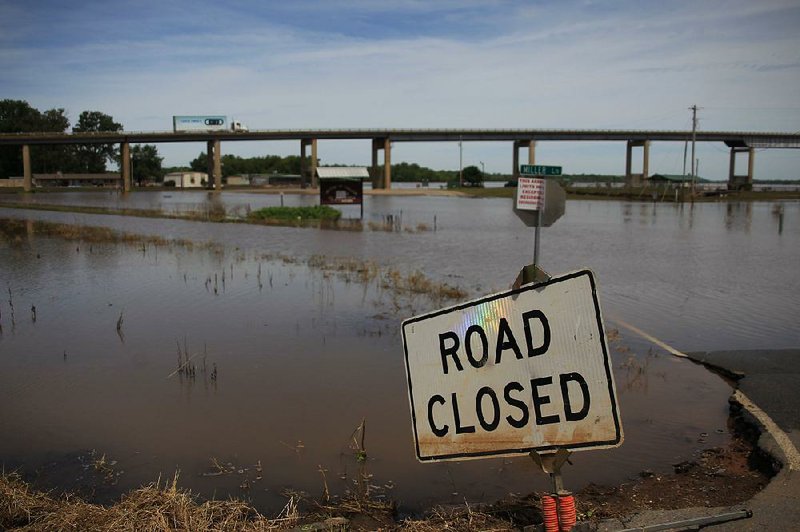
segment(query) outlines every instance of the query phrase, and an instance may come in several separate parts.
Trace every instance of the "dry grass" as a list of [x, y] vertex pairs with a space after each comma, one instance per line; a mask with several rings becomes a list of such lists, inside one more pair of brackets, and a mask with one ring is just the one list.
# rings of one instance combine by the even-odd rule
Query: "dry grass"
[[204, 531], [262, 531], [292, 528], [301, 522], [296, 499], [291, 498], [282, 512], [275, 518], [266, 518], [244, 502], [235, 500], [198, 502], [190, 491], [177, 488], [177, 475], [163, 486], [158, 482], [135, 490], [123, 496], [119, 502], [109, 507], [85, 502], [78, 498], [67, 496], [57, 499], [32, 489], [15, 474], [3, 474], [0, 478], [0, 528], [33, 531], [81, 530], [86, 531], [156, 531], [179, 530]]
[[446, 530], [514, 530], [510, 522], [474, 510], [468, 506], [454, 509], [436, 508], [424, 519], [409, 519], [399, 523], [395, 519], [395, 507], [393, 503], [356, 497], [338, 498], [313, 505], [314, 512], [303, 515], [298, 507], [304, 502], [301, 494], [287, 494], [287, 505], [274, 519], [265, 517], [247, 503], [237, 500], [199, 502], [190, 491], [179, 488], [177, 475], [163, 485], [159, 482], [131, 491], [112, 506], [93, 505], [71, 495], [58, 498], [33, 490], [15, 474], [2, 474], [0, 478], [0, 529], [34, 531], [171, 531], [175, 530], [208, 531], [267, 531], [292, 529], [306, 525], [309, 530], [405, 530], [415, 532]]

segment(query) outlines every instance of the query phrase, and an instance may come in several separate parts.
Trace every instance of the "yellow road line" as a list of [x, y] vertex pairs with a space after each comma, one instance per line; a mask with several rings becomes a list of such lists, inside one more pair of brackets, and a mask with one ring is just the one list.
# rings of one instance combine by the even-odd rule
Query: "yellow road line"
[[[732, 397], [757, 419], [772, 436], [784, 454], [787, 463], [785, 465], [791, 470], [800, 470], [800, 453], [786, 433], [773, 421], [771, 417], [742, 392], [736, 388]], [[620, 319], [611, 318], [612, 321], [637, 334], [674, 355], [683, 358], [689, 358], [686, 354], [665, 343], [636, 327]]]
[[631, 331], [639, 335], [674, 355], [683, 358], [688, 358], [688, 355], [661, 341], [638, 328], [622, 320], [615, 318], [611, 318], [611, 320]]
[[769, 415], [756, 405], [752, 400], [738, 389], [733, 394], [734, 399], [756, 418], [774, 438], [777, 444], [783, 452], [787, 462], [785, 465], [791, 470], [796, 470], [800, 469], [800, 453], [788, 436], [772, 419]]

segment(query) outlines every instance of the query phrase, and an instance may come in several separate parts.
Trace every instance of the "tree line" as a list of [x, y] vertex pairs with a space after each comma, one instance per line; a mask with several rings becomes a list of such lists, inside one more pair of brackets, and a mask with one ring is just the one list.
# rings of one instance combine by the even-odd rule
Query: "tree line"
[[[120, 157], [118, 144], [65, 145], [31, 145], [31, 164], [33, 173], [106, 173], [109, 163], [119, 167]], [[64, 108], [56, 108], [40, 111], [24, 100], [0, 99], [0, 133], [63, 132], [70, 130], [70, 120]], [[223, 176], [262, 174], [300, 174], [301, 157], [293, 155], [287, 156], [269, 155], [244, 158], [234, 155], [223, 155], [221, 159]], [[131, 146], [132, 179], [139, 184], [147, 180], [161, 181], [167, 172], [188, 169], [184, 167], [163, 168], [156, 146], [144, 144]], [[393, 181], [459, 182], [459, 170], [436, 170], [413, 163], [402, 162], [391, 165]], [[77, 121], [71, 128], [73, 133], [90, 132], [122, 132], [124, 127], [102, 111], [88, 110], [80, 113]], [[0, 178], [18, 177], [23, 175], [22, 151], [19, 146], [0, 146]], [[464, 182], [469, 185], [477, 185], [484, 180], [484, 174], [476, 166], [468, 166], [463, 169]], [[207, 153], [201, 152], [190, 164], [188, 170], [207, 172]]]

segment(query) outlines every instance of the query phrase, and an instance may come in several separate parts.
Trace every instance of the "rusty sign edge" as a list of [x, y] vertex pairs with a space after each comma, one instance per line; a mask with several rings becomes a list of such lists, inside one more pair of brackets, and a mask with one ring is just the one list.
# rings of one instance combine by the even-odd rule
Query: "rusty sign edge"
[[[433, 462], [453, 460], [467, 460], [491, 457], [516, 456], [536, 451], [553, 451], [563, 448], [575, 451], [582, 450], [601, 450], [620, 446], [625, 439], [621, 423], [610, 359], [595, 278], [592, 270], [585, 268], [554, 277], [544, 282], [524, 285], [519, 288], [484, 296], [403, 320], [401, 324], [407, 385], [416, 457], [419, 462]], [[614, 422], [615, 437], [611, 440], [588, 442], [571, 445], [556, 445], [503, 449], [462, 453], [456, 453], [433, 456], [421, 456], [416, 414], [414, 406], [406, 329], [408, 325], [445, 314], [475, 306], [577, 278], [582, 276], [587, 276], [591, 287], [592, 298], [603, 357], [603, 362], [611, 404], [612, 417]]]

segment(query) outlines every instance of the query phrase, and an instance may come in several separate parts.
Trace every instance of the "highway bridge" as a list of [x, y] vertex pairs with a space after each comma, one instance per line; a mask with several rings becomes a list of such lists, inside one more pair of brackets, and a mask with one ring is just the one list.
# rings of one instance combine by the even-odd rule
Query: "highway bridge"
[[[304, 182], [316, 187], [317, 142], [321, 140], [371, 140], [373, 186], [377, 188], [391, 188], [391, 146], [393, 142], [484, 142], [491, 141], [512, 143], [512, 166], [515, 177], [519, 168], [519, 148], [528, 148], [527, 164], [535, 164], [535, 143], [546, 141], [626, 141], [626, 182], [636, 185], [649, 175], [649, 150], [651, 142], [686, 142], [692, 140], [693, 132], [677, 130], [594, 130], [572, 129], [285, 129], [278, 130], [182, 132], [15, 133], [0, 135], [0, 145], [16, 145], [22, 148], [24, 190], [29, 191], [32, 186], [30, 155], [30, 145], [80, 144], [120, 144], [122, 160], [121, 169], [124, 190], [129, 191], [131, 187], [130, 144], [145, 143], [206, 142], [208, 157], [208, 175], [213, 177], [214, 190], [221, 191], [221, 143], [235, 141], [279, 141], [294, 140], [300, 142], [301, 170]], [[769, 148], [800, 148], [800, 133], [735, 131], [698, 131], [693, 134], [697, 142], [723, 142], [730, 150], [729, 188], [737, 188], [752, 183], [755, 150]], [[642, 174], [632, 173], [633, 148], [642, 148]], [[747, 174], [736, 174], [736, 160], [739, 153], [747, 154]], [[382, 173], [377, 160], [381, 149], [384, 155]], [[310, 147], [310, 161], [306, 156], [306, 150]]]

